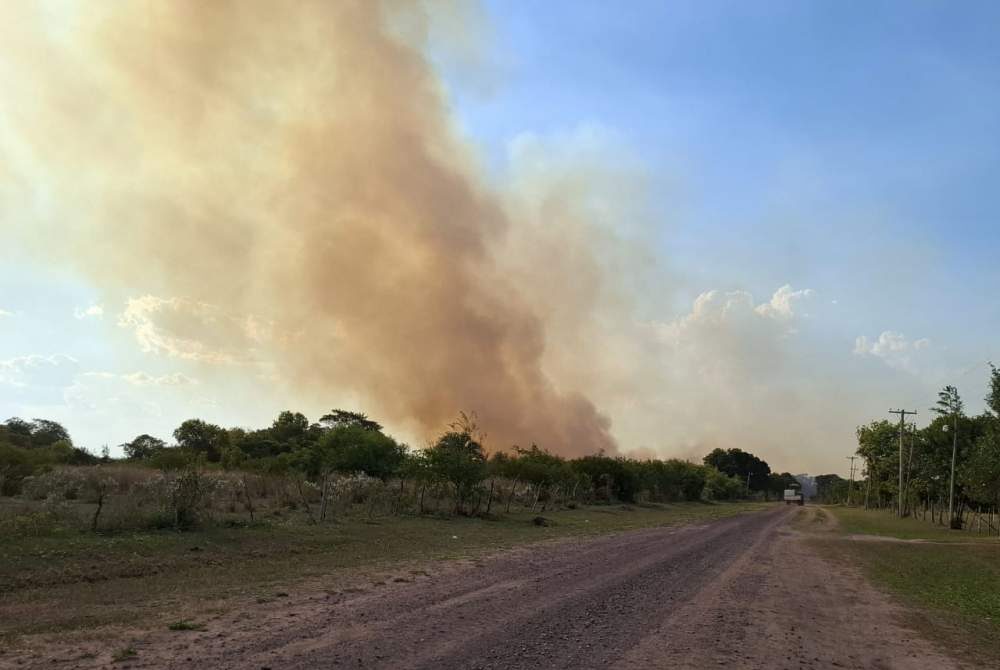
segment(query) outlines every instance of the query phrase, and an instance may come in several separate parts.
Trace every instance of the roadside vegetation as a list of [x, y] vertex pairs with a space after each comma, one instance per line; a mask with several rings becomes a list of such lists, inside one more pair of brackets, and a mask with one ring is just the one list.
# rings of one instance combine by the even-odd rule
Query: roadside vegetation
[[818, 535], [816, 540], [825, 554], [857, 567], [875, 584], [885, 589], [911, 608], [908, 623], [955, 654], [980, 667], [1000, 667], [1000, 538], [979, 538], [932, 525], [915, 518], [898, 518], [877, 510], [841, 507], [831, 507], [817, 511], [823, 515], [818, 523], [799, 525], [805, 530], [837, 530]]
[[701, 465], [680, 460], [641, 460], [597, 454], [567, 459], [536, 445], [489, 452], [474, 415], [462, 414], [434, 443], [416, 451], [394, 440], [377, 422], [360, 413], [335, 410], [313, 423], [300, 413], [283, 411], [269, 427], [261, 429], [223, 428], [196, 418], [183, 422], [174, 432], [172, 446], [146, 433], [121, 446], [125, 458], [111, 459], [106, 448], [100, 457], [74, 445], [67, 431], [54, 421], [11, 419], [0, 425], [0, 535], [41, 536], [67, 531], [122, 532], [156, 529], [188, 530], [207, 526], [248, 527], [264, 523], [316, 525], [356, 516], [372, 519], [404, 515], [468, 516], [490, 518], [515, 510], [543, 514], [553, 510], [587, 504], [632, 504], [738, 500], [753, 495], [766, 498], [794, 481], [790, 474], [773, 475], [765, 462], [738, 449], [712, 451]]
[[[1000, 370], [991, 364], [991, 375], [986, 397], [986, 410], [978, 416], [967, 416], [964, 411], [964, 403], [956, 387], [948, 386], [942, 390], [937, 401], [930, 409], [935, 418], [920, 430], [910, 423], [903, 426], [901, 455], [899, 422], [876, 420], [857, 429], [858, 446], [856, 453], [863, 465], [865, 476], [851, 482], [833, 474], [816, 476], [817, 502], [861, 505], [870, 510], [878, 510], [917, 519], [928, 525], [963, 530], [978, 536], [1000, 536]], [[902, 455], [902, 487], [899, 481]]]
[[597, 454], [567, 459], [536, 445], [491, 451], [474, 415], [462, 414], [424, 449], [412, 449], [392, 438], [377, 421], [357, 412], [334, 410], [313, 423], [297, 412], [282, 412], [270, 426], [260, 429], [224, 428], [199, 419], [186, 420], [174, 431], [172, 443], [144, 434], [121, 446], [122, 458], [112, 458], [106, 448], [98, 455], [75, 445], [67, 431], [55, 421], [11, 419], [0, 425], [0, 635], [9, 640], [24, 634], [91, 629], [101, 625], [148, 620], [180, 631], [201, 623], [204, 612], [194, 604], [235, 597], [266, 600], [301, 581], [344, 579], [362, 588], [381, 581], [376, 572], [388, 569], [396, 580], [412, 577], [400, 566], [438, 559], [469, 557], [529, 542], [712, 519], [762, 508], [760, 501], [786, 485], [792, 476], [771, 474], [768, 464], [739, 449], [713, 451], [699, 464], [678, 460], [635, 459]]

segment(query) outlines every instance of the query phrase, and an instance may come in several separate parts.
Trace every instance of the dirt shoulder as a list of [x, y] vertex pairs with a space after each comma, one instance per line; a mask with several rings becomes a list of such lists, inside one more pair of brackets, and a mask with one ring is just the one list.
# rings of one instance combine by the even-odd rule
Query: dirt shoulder
[[690, 668], [719, 667], [768, 668], [961, 668], [901, 623], [904, 612], [850, 570], [822, 559], [791, 526], [795, 511], [780, 509], [680, 527], [639, 530], [616, 535], [525, 547], [478, 559], [399, 570], [363, 587], [315, 583], [308, 588], [218, 614], [196, 631], [124, 630], [105, 640], [79, 639], [72, 645], [46, 644], [6, 663], [11, 667], [111, 667], [116, 652], [121, 660], [114, 667], [310, 668], [314, 667], [379, 668]]

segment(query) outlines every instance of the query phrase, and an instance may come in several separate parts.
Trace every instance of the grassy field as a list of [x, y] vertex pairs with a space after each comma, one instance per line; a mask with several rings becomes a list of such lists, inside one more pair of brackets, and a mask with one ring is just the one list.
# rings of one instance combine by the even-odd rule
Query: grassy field
[[[917, 608], [911, 623], [946, 647], [976, 663], [1000, 668], [1000, 541], [945, 529], [913, 519], [897, 519], [886, 513], [847, 508], [826, 508], [838, 522], [837, 535], [818, 540], [826, 553], [859, 566], [873, 582], [887, 589], [905, 603]], [[872, 536], [871, 540], [845, 540], [846, 535]]]
[[1000, 538], [995, 536], [991, 538], [968, 531], [956, 531], [911, 517], [900, 519], [886, 511], [869, 511], [859, 508], [836, 507], [828, 509], [835, 512], [842, 530], [850, 534], [878, 535], [903, 539], [917, 539], [952, 542], [992, 542], [1000, 546]]
[[319, 526], [270, 524], [246, 528], [211, 528], [183, 533], [164, 531], [106, 535], [76, 532], [44, 537], [6, 539], [0, 546], [0, 642], [8, 646], [27, 634], [85, 631], [112, 624], [160, 625], [190, 619], [211, 608], [224, 609], [226, 598], [267, 599], [310, 580], [355, 580], [367, 585], [412, 568], [430, 569], [428, 561], [470, 557], [538, 541], [704, 521], [759, 510], [769, 505], [744, 503], [649, 505], [645, 506], [598, 506], [545, 512], [550, 525], [536, 526], [530, 513], [509, 514], [495, 520], [423, 517], [386, 517], [373, 522], [360, 519]]

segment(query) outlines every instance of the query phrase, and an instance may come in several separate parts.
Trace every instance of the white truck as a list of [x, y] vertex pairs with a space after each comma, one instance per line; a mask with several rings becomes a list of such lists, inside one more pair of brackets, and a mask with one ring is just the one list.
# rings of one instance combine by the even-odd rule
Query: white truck
[[796, 489], [785, 489], [783, 498], [786, 504], [786, 505], [791, 504], [804, 505], [804, 497], [800, 490]]

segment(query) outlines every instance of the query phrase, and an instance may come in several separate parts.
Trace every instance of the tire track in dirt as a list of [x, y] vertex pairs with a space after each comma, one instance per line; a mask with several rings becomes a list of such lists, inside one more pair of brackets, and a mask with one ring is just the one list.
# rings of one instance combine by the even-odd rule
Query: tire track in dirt
[[[913, 670], [960, 667], [895, 622], [897, 610], [861, 579], [820, 559], [788, 525], [793, 511], [780, 506], [770, 511], [733, 517], [702, 525], [634, 531], [612, 536], [526, 547], [475, 561], [437, 565], [428, 577], [399, 577], [375, 590], [305, 593], [249, 611], [234, 612], [213, 621], [207, 631], [183, 636], [160, 631], [143, 633], [135, 639], [138, 656], [127, 663], [127, 668], [253, 668], [277, 670], [315, 668], [489, 669], [568, 668], [895, 668]], [[110, 660], [103, 653], [91, 658], [59, 663], [58, 667], [102, 667]]]

